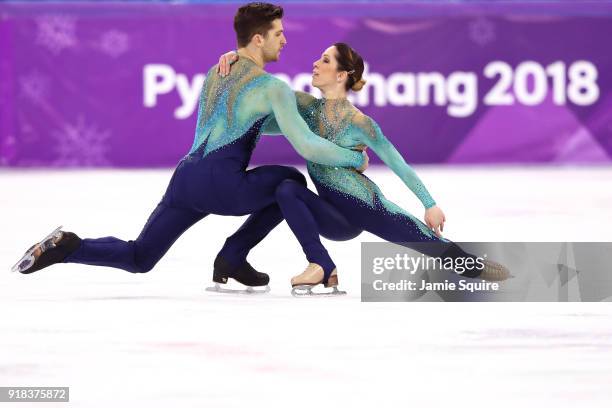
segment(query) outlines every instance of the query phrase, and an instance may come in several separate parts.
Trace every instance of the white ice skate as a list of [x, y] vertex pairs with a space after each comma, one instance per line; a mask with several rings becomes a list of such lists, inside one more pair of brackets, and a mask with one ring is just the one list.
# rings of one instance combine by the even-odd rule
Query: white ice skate
[[340, 291], [335, 285], [331, 291], [325, 292], [314, 292], [312, 289], [317, 285], [299, 285], [292, 288], [291, 294], [295, 297], [327, 297], [345, 295], [348, 293], [345, 291]]
[[[339, 296], [348, 294], [347, 292], [338, 290], [338, 277], [336, 269], [334, 269], [329, 277], [327, 282], [323, 283], [324, 275], [323, 268], [319, 265], [314, 263], [310, 263], [303, 273], [292, 278], [291, 282], [292, 286], [291, 294], [295, 297]], [[319, 284], [323, 284], [325, 288], [332, 288], [332, 291], [320, 292], [316, 292], [311, 290]]]
[[40, 252], [38, 256], [49, 249], [55, 247], [55, 243], [62, 237], [62, 232], [61, 230], [62, 226], [60, 226], [57, 228], [38, 243], [29, 248], [19, 261], [11, 268], [11, 272], [21, 272], [25, 271], [31, 267], [36, 260], [35, 252], [39, 250]]

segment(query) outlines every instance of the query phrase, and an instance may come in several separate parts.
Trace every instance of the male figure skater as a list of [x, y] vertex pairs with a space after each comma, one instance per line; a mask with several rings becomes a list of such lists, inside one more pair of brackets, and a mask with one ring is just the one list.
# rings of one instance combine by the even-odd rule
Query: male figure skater
[[275, 199], [275, 189], [285, 180], [294, 180], [305, 185], [305, 177], [294, 168], [274, 165], [259, 167], [246, 171], [252, 152], [266, 123], [274, 119], [297, 152], [307, 160], [328, 165], [354, 167], [362, 171], [367, 165], [367, 155], [340, 147], [312, 133], [297, 111], [295, 95], [286, 84], [264, 71], [265, 64], [277, 60], [286, 41], [282, 26], [283, 8], [265, 3], [249, 3], [238, 10], [234, 22], [240, 58], [231, 76], [220, 77], [215, 65], [209, 71], [201, 93], [195, 139], [189, 154], [180, 161], [161, 201], [153, 212], [136, 240], [127, 242], [114, 237], [81, 240], [75, 233], [56, 230], [39, 243], [32, 246], [13, 269], [27, 274], [60, 262], [114, 267], [136, 273], [149, 272], [184, 231], [209, 214], [230, 215], [252, 214], [236, 233], [229, 237], [214, 262], [213, 281], [225, 284], [230, 277], [247, 286], [265, 286], [269, 280], [268, 275], [256, 271], [246, 260], [248, 250], [262, 240], [283, 218]]

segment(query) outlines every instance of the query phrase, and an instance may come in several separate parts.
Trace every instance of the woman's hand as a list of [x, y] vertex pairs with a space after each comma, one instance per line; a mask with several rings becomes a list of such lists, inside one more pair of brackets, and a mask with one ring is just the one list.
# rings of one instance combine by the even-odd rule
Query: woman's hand
[[231, 65], [236, 62], [239, 58], [238, 54], [234, 51], [229, 51], [221, 56], [219, 59], [217, 72], [220, 76], [224, 77], [229, 75], [231, 69]]
[[441, 209], [436, 206], [434, 206], [426, 210], [424, 218], [427, 226], [434, 231], [435, 235], [439, 237], [443, 237], [441, 233], [444, 227], [444, 222], [446, 221], [445, 216]]

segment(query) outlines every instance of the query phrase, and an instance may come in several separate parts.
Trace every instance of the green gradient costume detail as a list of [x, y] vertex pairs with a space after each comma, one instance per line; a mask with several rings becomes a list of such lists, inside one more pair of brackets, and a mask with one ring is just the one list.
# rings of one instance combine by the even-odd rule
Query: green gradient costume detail
[[[295, 92], [299, 111], [312, 131], [324, 138], [340, 146], [352, 149], [360, 149], [366, 146], [372, 149], [391, 170], [401, 178], [404, 183], [419, 199], [426, 209], [434, 206], [435, 202], [413, 169], [408, 165], [400, 154], [384, 135], [378, 125], [369, 117], [363, 114], [346, 99], [329, 100], [316, 98], [303, 92]], [[393, 213], [401, 213], [414, 219], [411, 215], [386, 199], [376, 184], [353, 169], [346, 169], [309, 162], [307, 166], [310, 174], [315, 180], [330, 188], [354, 197], [373, 207], [374, 195], [379, 198], [387, 210]], [[281, 131], [272, 119], [265, 124], [264, 133], [276, 133]]]
[[216, 73], [216, 66], [210, 69], [201, 93], [195, 137], [189, 154], [195, 153], [205, 142], [204, 157], [210, 153], [234, 142], [247, 132], [250, 126], [258, 120], [267, 116], [267, 121], [274, 121], [299, 154], [310, 161], [326, 165], [359, 168], [364, 161], [361, 153], [348, 150], [319, 137], [311, 131], [298, 112], [294, 94], [286, 84], [263, 70], [248, 58], [241, 58], [233, 67], [232, 76], [222, 77]]

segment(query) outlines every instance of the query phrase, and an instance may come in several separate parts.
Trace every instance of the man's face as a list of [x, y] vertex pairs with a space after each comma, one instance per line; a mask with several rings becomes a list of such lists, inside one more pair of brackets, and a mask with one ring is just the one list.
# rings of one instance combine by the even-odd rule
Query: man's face
[[272, 22], [272, 28], [268, 31], [264, 37], [263, 45], [262, 49], [263, 53], [264, 62], [270, 62], [279, 60], [280, 54], [281, 49], [285, 46], [287, 42], [284, 33], [282, 23], [280, 19], [277, 19]]

